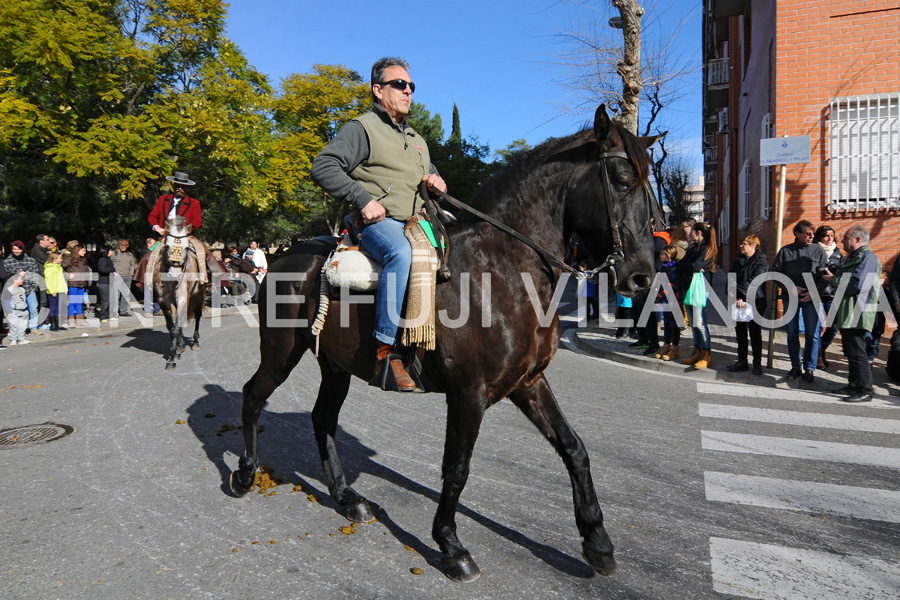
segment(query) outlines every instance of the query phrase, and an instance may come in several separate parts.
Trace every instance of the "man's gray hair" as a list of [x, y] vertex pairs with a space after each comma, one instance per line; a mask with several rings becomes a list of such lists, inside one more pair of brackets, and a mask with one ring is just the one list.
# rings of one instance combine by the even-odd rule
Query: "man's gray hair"
[[370, 86], [377, 84], [382, 84], [385, 70], [390, 67], [400, 67], [409, 72], [409, 65], [407, 61], [399, 57], [384, 57], [376, 62], [372, 67], [371, 74]]
[[859, 225], [854, 225], [847, 231], [847, 235], [852, 238], [860, 238], [864, 244], [868, 245], [870, 240], [870, 236], [867, 230], [863, 226]]

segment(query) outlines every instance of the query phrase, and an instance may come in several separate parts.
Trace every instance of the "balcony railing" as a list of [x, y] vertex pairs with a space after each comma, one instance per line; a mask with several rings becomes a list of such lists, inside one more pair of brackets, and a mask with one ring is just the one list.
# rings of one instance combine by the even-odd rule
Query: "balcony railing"
[[709, 61], [707, 67], [707, 84], [710, 86], [715, 86], [728, 85], [729, 81], [729, 71], [728, 58], [722, 59], [714, 59]]

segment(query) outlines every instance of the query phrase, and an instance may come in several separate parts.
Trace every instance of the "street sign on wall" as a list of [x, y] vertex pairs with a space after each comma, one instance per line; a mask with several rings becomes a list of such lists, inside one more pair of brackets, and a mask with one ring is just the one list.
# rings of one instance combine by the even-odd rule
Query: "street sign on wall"
[[784, 137], [760, 139], [760, 166], [770, 166], [788, 164], [808, 163], [811, 159], [811, 136], [796, 136], [794, 137]]

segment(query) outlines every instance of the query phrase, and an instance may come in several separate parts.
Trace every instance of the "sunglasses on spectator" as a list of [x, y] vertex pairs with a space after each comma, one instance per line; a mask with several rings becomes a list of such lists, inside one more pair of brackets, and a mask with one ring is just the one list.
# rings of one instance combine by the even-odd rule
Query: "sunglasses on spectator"
[[407, 86], [409, 87], [411, 92], [414, 93], [416, 87], [414, 83], [406, 81], [399, 78], [394, 80], [381, 82], [383, 83], [379, 84], [383, 86], [387, 85], [401, 92], [406, 90]]

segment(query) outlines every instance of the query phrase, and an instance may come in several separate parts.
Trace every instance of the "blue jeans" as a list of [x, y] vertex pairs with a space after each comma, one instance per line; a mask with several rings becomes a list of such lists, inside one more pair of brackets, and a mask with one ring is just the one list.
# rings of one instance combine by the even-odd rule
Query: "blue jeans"
[[[788, 352], [790, 358], [792, 369], [801, 369], [811, 372], [815, 371], [817, 363], [820, 344], [820, 317], [819, 306], [812, 302], [800, 302], [796, 313], [786, 325]], [[799, 333], [801, 317], [804, 323], [805, 346], [801, 357]]]
[[707, 306], [698, 306], [686, 305], [690, 320], [693, 337], [693, 343], [694, 347], [702, 351], [710, 351], [711, 347], [711, 341], [707, 318]]
[[83, 314], [83, 305], [86, 288], [77, 288], [69, 286], [68, 291], [69, 298], [68, 311], [68, 316], [72, 317]]
[[405, 223], [389, 218], [382, 221], [368, 225], [363, 230], [360, 236], [361, 243], [370, 256], [382, 265], [383, 270], [379, 280], [379, 285], [376, 295], [376, 317], [374, 337], [382, 343], [394, 345], [397, 335], [398, 325], [406, 293], [412, 258], [411, 246], [404, 233]]
[[36, 292], [31, 292], [26, 295], [26, 304], [29, 317], [28, 320], [28, 328], [33, 330], [37, 328], [38, 324], [38, 311], [39, 313], [38, 297]]
[[[829, 328], [824, 326], [820, 334], [820, 347], [824, 349], [830, 346], [836, 336], [838, 329], [836, 319]], [[833, 298], [823, 300], [823, 321], [831, 310], [833, 303]]]

